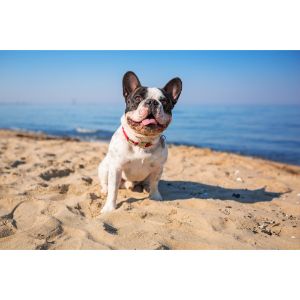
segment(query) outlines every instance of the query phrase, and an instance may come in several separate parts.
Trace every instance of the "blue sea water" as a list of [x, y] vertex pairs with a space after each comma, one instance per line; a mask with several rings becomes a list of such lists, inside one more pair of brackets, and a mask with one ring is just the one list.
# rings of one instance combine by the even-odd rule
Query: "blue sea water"
[[[189, 105], [183, 106], [174, 108], [173, 121], [165, 134], [169, 143], [193, 145], [203, 147], [261, 157], [277, 161], [300, 165], [300, 106], [213, 106]], [[51, 135], [77, 137], [84, 140], [109, 140], [112, 134], [120, 124], [120, 118], [124, 109], [122, 105], [96, 104], [0, 104], [0, 128], [18, 129], [43, 132]]]

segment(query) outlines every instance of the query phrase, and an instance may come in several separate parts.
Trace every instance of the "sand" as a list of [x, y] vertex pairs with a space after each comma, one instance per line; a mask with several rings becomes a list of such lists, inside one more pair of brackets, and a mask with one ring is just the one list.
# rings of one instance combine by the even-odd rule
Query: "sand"
[[104, 142], [82, 142], [70, 139], [53, 138], [40, 134], [32, 134], [13, 131], [0, 130], [0, 249], [300, 249], [300, 167], [201, 148], [169, 145], [169, 156], [160, 184], [160, 189], [165, 201], [150, 201], [147, 194], [126, 190], [119, 190], [117, 205], [117, 211], [105, 214], [99, 214], [106, 198], [100, 192], [97, 175], [97, 167], [107, 151], [108, 144]]

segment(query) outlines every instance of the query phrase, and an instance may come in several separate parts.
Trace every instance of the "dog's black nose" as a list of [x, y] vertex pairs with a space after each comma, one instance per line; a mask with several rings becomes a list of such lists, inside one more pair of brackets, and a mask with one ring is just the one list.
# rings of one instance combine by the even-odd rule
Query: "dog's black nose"
[[153, 106], [158, 106], [159, 104], [160, 103], [156, 100], [153, 100], [152, 103]]
[[157, 100], [153, 99], [148, 99], [144, 102], [150, 106], [153, 106], [154, 107], [159, 105], [159, 102]]

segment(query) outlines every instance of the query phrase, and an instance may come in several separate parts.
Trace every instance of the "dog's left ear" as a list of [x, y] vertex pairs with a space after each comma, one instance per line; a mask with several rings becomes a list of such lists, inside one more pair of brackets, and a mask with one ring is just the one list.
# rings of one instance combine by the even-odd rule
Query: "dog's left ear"
[[181, 93], [182, 89], [182, 82], [180, 78], [176, 77], [177, 78], [174, 78], [167, 83], [163, 89], [168, 94], [172, 96], [174, 103], [174, 105], [177, 101]]
[[126, 99], [129, 95], [131, 93], [139, 87], [141, 86], [140, 82], [137, 76], [134, 72], [130, 71], [129, 71], [125, 73], [123, 77], [123, 94], [125, 98]]

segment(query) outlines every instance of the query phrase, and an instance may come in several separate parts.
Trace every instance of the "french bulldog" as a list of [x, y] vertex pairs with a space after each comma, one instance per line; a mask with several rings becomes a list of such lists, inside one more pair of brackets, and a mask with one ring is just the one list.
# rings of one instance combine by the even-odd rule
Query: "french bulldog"
[[142, 86], [137, 76], [131, 70], [123, 75], [123, 94], [126, 106], [125, 112], [121, 118], [121, 124], [112, 137], [109, 146], [108, 153], [99, 165], [98, 172], [101, 188], [101, 193], [107, 195], [107, 200], [101, 211], [103, 213], [107, 213], [115, 209], [118, 190], [120, 188], [134, 189], [139, 186], [149, 192], [149, 198], [155, 200], [163, 200], [158, 188], [158, 183], [162, 175], [163, 167], [168, 155], [168, 151], [164, 136], [162, 134], [170, 124], [172, 119], [172, 110], [177, 102], [182, 90], [182, 82], [180, 78], [175, 78], [171, 80], [162, 88], [148, 87]]

